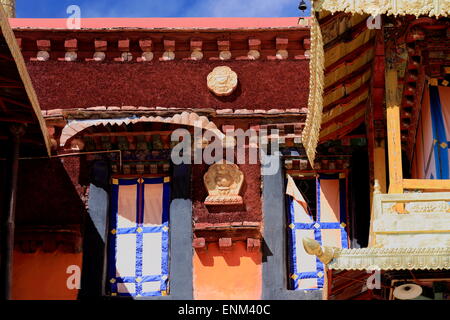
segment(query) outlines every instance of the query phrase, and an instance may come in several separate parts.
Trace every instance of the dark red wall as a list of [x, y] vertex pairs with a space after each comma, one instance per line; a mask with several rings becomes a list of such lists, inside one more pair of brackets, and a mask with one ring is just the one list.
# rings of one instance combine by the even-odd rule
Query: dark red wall
[[80, 225], [85, 211], [85, 199], [82, 199], [84, 192], [83, 185], [88, 181], [84, 181], [80, 174], [81, 159], [77, 157], [70, 158], [46, 160], [24, 160], [20, 162], [16, 219], [17, 225], [38, 225], [53, 226]]
[[242, 222], [246, 221], [253, 222], [259, 222], [262, 220], [261, 205], [261, 177], [260, 175], [261, 169], [259, 164], [240, 164], [239, 167], [244, 175], [244, 183], [240, 194], [243, 198], [244, 202], [244, 206], [240, 208], [229, 206], [220, 206], [208, 207], [203, 203], [208, 194], [203, 182], [203, 177], [209, 166], [207, 165], [193, 165], [193, 213], [194, 221], [200, 223], [219, 223]]
[[[45, 110], [52, 109], [84, 108], [98, 106], [133, 106], [182, 108], [282, 109], [307, 107], [309, 79], [309, 60], [287, 60], [285, 61], [238, 61], [222, 62], [204, 61], [200, 62], [188, 61], [179, 61], [140, 63], [91, 63], [77, 62], [71, 63], [54, 61], [40, 62], [27, 62], [27, 66], [40, 102], [41, 108]], [[208, 90], [206, 83], [207, 75], [218, 65], [228, 65], [238, 74], [239, 86], [230, 97], [217, 97]]]

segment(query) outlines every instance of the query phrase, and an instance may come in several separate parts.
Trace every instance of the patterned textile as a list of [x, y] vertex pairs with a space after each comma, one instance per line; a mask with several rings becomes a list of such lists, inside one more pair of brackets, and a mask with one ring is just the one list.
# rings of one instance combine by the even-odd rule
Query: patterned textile
[[290, 176], [288, 176], [288, 182], [287, 191], [288, 199], [289, 255], [290, 277], [293, 290], [313, 290], [323, 288], [324, 282], [324, 265], [316, 256], [310, 255], [305, 251], [302, 243], [302, 238], [310, 238], [314, 239], [323, 245], [344, 248], [348, 248], [348, 239], [345, 221], [347, 221], [346, 208], [346, 178], [342, 175], [323, 175], [322, 173], [316, 181], [317, 193], [317, 216], [315, 222], [308, 211], [306, 202]]
[[110, 295], [115, 296], [159, 296], [167, 294], [168, 280], [169, 232], [170, 177], [160, 178], [113, 179], [112, 197], [109, 234], [108, 270]]

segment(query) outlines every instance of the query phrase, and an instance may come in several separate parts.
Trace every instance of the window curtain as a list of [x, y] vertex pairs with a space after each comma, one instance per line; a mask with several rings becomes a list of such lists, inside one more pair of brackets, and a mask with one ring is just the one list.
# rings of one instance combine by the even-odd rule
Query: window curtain
[[449, 179], [449, 143], [450, 138], [447, 134], [449, 129], [450, 124], [445, 122], [446, 117], [448, 121], [448, 110], [444, 114], [444, 108], [448, 109], [448, 102], [441, 98], [440, 91], [438, 86], [430, 86], [430, 94], [431, 110], [433, 122], [434, 145], [436, 169], [436, 173], [435, 177], [438, 179]]
[[170, 195], [170, 177], [159, 178], [113, 179], [112, 190], [112, 197], [109, 231], [108, 273], [109, 291], [112, 296], [126, 296], [130, 297], [166, 295], [168, 290], [169, 264], [169, 217]]
[[291, 286], [292, 290], [311, 290], [322, 289], [324, 285], [324, 265], [316, 256], [310, 255], [304, 250], [302, 238], [311, 238], [317, 241], [322, 245], [344, 248], [348, 248], [348, 237], [346, 227], [347, 216], [346, 183], [346, 178], [344, 174], [328, 175], [321, 174], [316, 180], [316, 195], [317, 217], [315, 222], [312, 217], [308, 212], [307, 204], [292, 178], [288, 176], [287, 190], [289, 243], [288, 241], [289, 262]]
[[421, 113], [420, 120], [416, 137], [415, 151], [412, 166], [412, 172], [413, 178], [420, 179], [450, 179], [449, 168], [450, 113], [450, 88], [446, 87], [430, 86], [425, 90]]

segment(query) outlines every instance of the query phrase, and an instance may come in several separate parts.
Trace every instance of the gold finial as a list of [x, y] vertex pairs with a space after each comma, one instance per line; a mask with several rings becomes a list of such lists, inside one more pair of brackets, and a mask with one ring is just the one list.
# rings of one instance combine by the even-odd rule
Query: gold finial
[[16, 5], [15, 6], [16, 1], [14, 0], [0, 0], [0, 4], [4, 6], [3, 7], [5, 11], [8, 18], [15, 18], [16, 16], [16, 9], [15, 11]]
[[317, 256], [321, 262], [322, 262], [326, 265], [330, 263], [338, 254], [340, 250], [339, 248], [327, 247], [321, 247], [321, 246], [316, 240], [308, 238], [303, 238], [302, 242], [305, 250], [308, 254]]

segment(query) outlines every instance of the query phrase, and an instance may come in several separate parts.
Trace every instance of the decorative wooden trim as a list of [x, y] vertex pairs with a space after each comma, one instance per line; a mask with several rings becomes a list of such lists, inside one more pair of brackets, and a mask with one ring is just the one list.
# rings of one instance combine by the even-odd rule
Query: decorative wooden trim
[[109, 136], [107, 137], [116, 136], [142, 136], [153, 135], [157, 134], [160, 135], [167, 136], [171, 135], [173, 131], [172, 131], [151, 130], [153, 131], [145, 131], [115, 132], [100, 132], [88, 133], [84, 134], [84, 136], [89, 137], [100, 137]]
[[450, 6], [447, 0], [423, 0], [419, 1], [405, 0], [378, 0], [372, 1], [336, 0], [315, 0], [313, 3], [313, 8], [315, 12], [324, 11], [328, 11], [332, 13], [339, 12], [346, 12], [362, 14], [365, 13], [374, 16], [383, 14], [399, 16], [400, 15], [413, 15], [417, 16], [424, 15], [440, 17], [438, 16], [448, 16], [450, 13]]
[[450, 180], [442, 180], [420, 179], [404, 179], [403, 182], [403, 188], [406, 189], [410, 189], [431, 190], [450, 190]]
[[[254, 60], [256, 54], [261, 61], [296, 60], [300, 56], [304, 59], [309, 59], [309, 27], [293, 26], [277, 29], [259, 28], [253, 29], [240, 28], [232, 29], [219, 29], [213, 30], [176, 28], [172, 29], [162, 28], [136, 29], [132, 28], [90, 29], [84, 30], [83, 34], [78, 33], [74, 40], [72, 30], [66, 29], [59, 29], [52, 33], [46, 33], [45, 37], [36, 39], [43, 29], [38, 27], [34, 28], [15, 28], [16, 37], [22, 42], [23, 54], [25, 58], [32, 61], [73, 61], [77, 60], [65, 60], [66, 52], [72, 52], [71, 57], [76, 50], [79, 57], [78, 61], [91, 63], [100, 62], [128, 62], [135, 61], [139, 62], [196, 61], [219, 61]], [[67, 41], [78, 40], [76, 48], [71, 45], [69, 51], [66, 45]], [[251, 56], [246, 54], [249, 49]]]
[[314, 240], [305, 238], [303, 242], [306, 252], [312, 255], [316, 255], [323, 263], [327, 265], [327, 270], [431, 270], [446, 269], [450, 268], [450, 248], [374, 248], [352, 249], [344, 249], [333, 247], [322, 246]]
[[302, 139], [309, 161], [313, 166], [320, 134], [320, 128], [322, 120], [324, 81], [324, 53], [322, 33], [319, 23], [314, 14], [312, 16], [311, 36], [310, 65], [310, 86], [308, 106], [308, 113], [304, 130], [302, 134]]
[[75, 120], [69, 121], [67, 125], [63, 129], [60, 140], [60, 146], [64, 147], [69, 139], [73, 138], [75, 135], [89, 127], [101, 125], [112, 125], [132, 124], [144, 122], [159, 122], [163, 123], [183, 125], [200, 128], [211, 131], [221, 139], [225, 138], [224, 134], [218, 129], [214, 123], [204, 116], [199, 116], [198, 114], [191, 112], [183, 112], [180, 114], [176, 114], [171, 117], [151, 116], [147, 117], [143, 116], [138, 118], [105, 119], [83, 120]]
[[332, 262], [328, 264], [328, 268], [334, 270], [415, 270], [431, 270], [446, 269], [450, 268], [450, 248], [366, 248], [362, 249], [343, 249], [337, 252]]

